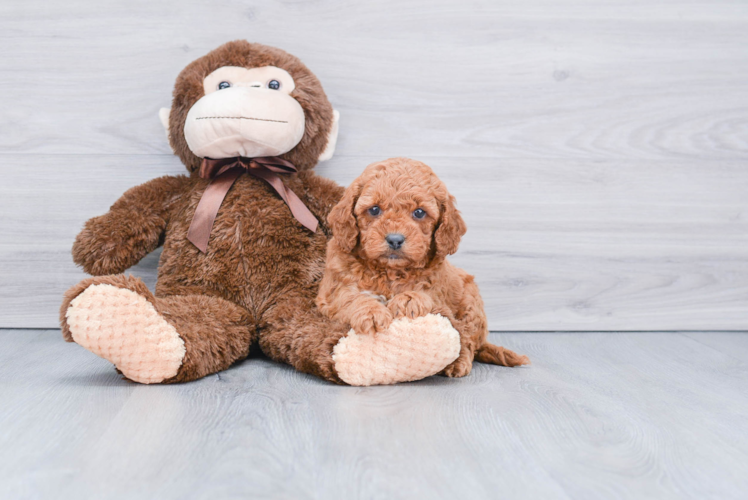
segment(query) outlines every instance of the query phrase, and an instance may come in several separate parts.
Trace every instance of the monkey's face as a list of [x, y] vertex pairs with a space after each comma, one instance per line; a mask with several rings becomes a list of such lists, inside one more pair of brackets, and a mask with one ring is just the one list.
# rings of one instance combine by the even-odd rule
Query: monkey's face
[[190, 172], [198, 172], [204, 157], [216, 159], [236, 157], [280, 156], [295, 165], [299, 171], [311, 169], [319, 162], [332, 157], [337, 140], [339, 114], [332, 107], [325, 94], [319, 81], [309, 69], [297, 58], [279, 49], [241, 40], [237, 40], [223, 45], [192, 62], [180, 72], [175, 84], [171, 108], [162, 108], [158, 115], [167, 132], [171, 146]]
[[210, 73], [203, 81], [205, 95], [190, 108], [184, 126], [185, 139], [191, 151], [198, 157], [218, 159], [239, 156], [252, 157], [281, 155], [293, 149], [302, 139], [305, 129], [305, 114], [299, 102], [291, 96], [296, 84], [288, 71], [272, 66], [249, 68], [225, 66]]

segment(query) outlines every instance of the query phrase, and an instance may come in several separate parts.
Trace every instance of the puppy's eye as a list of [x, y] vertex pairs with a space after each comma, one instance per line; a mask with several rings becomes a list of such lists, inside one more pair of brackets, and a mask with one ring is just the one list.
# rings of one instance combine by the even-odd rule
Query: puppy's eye
[[279, 81], [275, 80], [272, 80], [268, 82], [268, 88], [273, 90], [277, 90], [279, 89], [281, 85]]
[[223, 81], [219, 83], [217, 88], [220, 90], [225, 89], [231, 87], [231, 85], [230, 83], [226, 81]]
[[423, 209], [419, 208], [413, 212], [413, 217], [417, 219], [422, 219], [426, 216], [426, 212]]
[[372, 216], [378, 216], [381, 212], [381, 211], [380, 207], [376, 206], [374, 206], [368, 209], [368, 213]]

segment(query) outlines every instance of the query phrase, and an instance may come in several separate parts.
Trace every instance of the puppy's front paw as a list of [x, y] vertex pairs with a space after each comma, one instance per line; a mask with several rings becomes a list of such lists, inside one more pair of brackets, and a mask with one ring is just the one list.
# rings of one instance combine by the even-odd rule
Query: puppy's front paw
[[373, 335], [377, 332], [384, 331], [388, 329], [393, 320], [393, 316], [389, 310], [378, 303], [377, 306], [368, 308], [355, 316], [351, 321], [351, 326], [357, 333]]
[[464, 356], [461, 353], [460, 357], [448, 366], [443, 370], [442, 374], [448, 377], [457, 378], [463, 377], [469, 375], [471, 371], [472, 367], [472, 362], [469, 358]]
[[405, 292], [395, 295], [388, 303], [388, 308], [395, 318], [403, 318], [401, 317], [414, 318], [424, 316], [432, 311], [434, 306], [432, 299], [428, 295], [421, 292]]

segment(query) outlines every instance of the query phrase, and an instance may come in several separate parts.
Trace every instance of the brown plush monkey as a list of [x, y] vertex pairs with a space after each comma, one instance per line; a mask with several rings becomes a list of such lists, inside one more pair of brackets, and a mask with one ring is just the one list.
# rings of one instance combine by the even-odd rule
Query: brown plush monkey
[[[189, 381], [220, 371], [246, 356], [255, 341], [269, 357], [334, 382], [345, 382], [336, 369], [336, 363], [355, 364], [358, 359], [383, 357], [381, 344], [342, 349], [334, 360], [333, 348], [351, 327], [322, 316], [314, 305], [330, 232], [326, 216], [344, 192], [340, 186], [311, 172], [318, 160], [331, 157], [337, 136], [337, 118], [318, 80], [298, 59], [278, 49], [237, 40], [224, 45], [188, 65], [177, 78], [171, 111], [162, 112], [172, 148], [189, 170], [189, 176], [164, 176], [128, 190], [104, 215], [89, 220], [74, 242], [73, 259], [93, 276], [68, 290], [60, 311], [63, 336], [113, 363], [128, 379], [143, 383], [169, 383]], [[155, 297], [139, 279], [120, 274], [159, 246], [163, 245]], [[429, 343], [429, 328], [400, 326], [413, 345]], [[363, 369], [368, 384], [380, 379]], [[399, 381], [397, 374], [388, 373], [386, 381]], [[383, 370], [376, 362], [369, 370]]]

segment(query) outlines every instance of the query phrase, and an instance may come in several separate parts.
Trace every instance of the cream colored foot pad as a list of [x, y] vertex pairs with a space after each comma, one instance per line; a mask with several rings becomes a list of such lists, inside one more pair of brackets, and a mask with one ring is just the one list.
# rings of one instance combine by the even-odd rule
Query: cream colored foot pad
[[174, 327], [165, 321], [145, 298], [133, 291], [106, 284], [90, 286], [72, 301], [66, 312], [67, 321], [75, 342], [112, 363], [129, 379], [146, 384], [161, 382], [176, 375], [185, 354], [185, 346]]
[[459, 334], [452, 326], [449, 320], [440, 315], [429, 314], [415, 319], [396, 319], [387, 331], [373, 335], [358, 335], [352, 330], [340, 340], [333, 350], [333, 358], [338, 375], [346, 383], [356, 386], [380, 385], [419, 380], [438, 373], [458, 357], [460, 350]]

